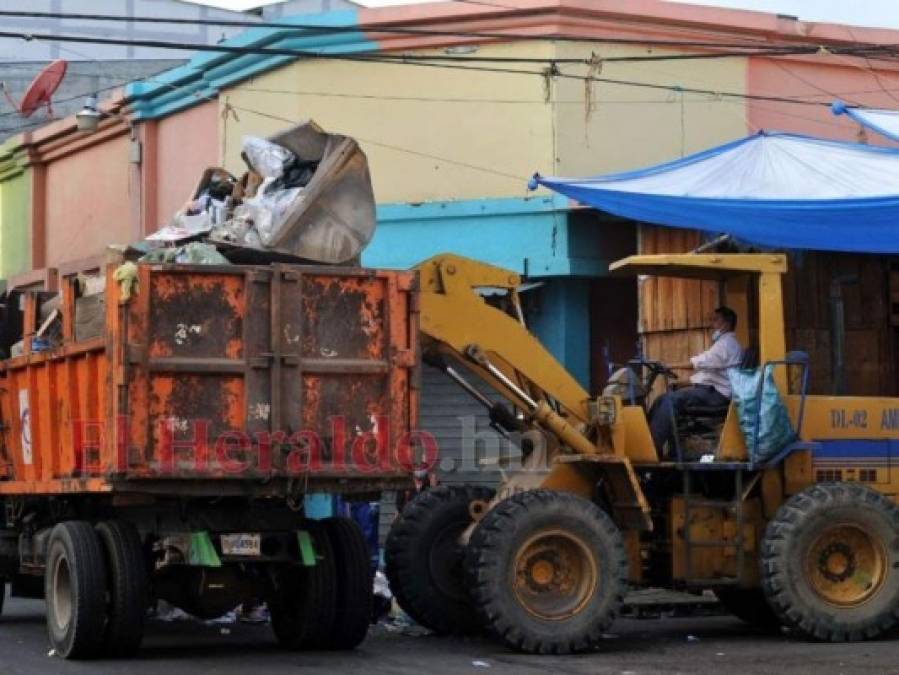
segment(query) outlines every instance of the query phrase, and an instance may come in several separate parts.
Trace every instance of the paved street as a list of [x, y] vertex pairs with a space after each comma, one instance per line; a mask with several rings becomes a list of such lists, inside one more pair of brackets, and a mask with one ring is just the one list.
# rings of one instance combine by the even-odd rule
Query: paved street
[[11, 599], [7, 603], [0, 631], [0, 671], [4, 673], [248, 673], [303, 673], [307, 675], [348, 673], [430, 675], [456, 675], [460, 673], [555, 673], [645, 675], [656, 673], [812, 673], [816, 675], [899, 673], [899, 636], [879, 642], [844, 645], [811, 644], [771, 635], [747, 633], [739, 621], [725, 617], [701, 617], [685, 619], [621, 620], [599, 654], [573, 657], [534, 657], [511, 653], [488, 641], [405, 636], [377, 627], [362, 648], [350, 653], [286, 653], [277, 648], [267, 628], [239, 625], [223, 634], [221, 628], [185, 622], [170, 624], [152, 623], [139, 658], [129, 661], [67, 662], [47, 656], [42, 602]]

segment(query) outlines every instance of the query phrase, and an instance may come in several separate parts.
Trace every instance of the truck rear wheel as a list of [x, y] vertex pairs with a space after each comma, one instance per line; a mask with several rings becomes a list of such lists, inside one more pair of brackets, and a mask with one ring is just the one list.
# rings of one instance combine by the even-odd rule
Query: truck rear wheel
[[486, 626], [510, 647], [527, 653], [560, 654], [586, 651], [594, 648], [619, 612], [627, 585], [627, 560], [621, 534], [608, 515], [593, 503], [572, 494], [543, 490], [534, 490], [517, 494], [496, 504], [477, 525], [466, 550], [465, 564], [475, 608]]
[[310, 521], [304, 526], [311, 536], [316, 555], [315, 566], [291, 565], [280, 570], [276, 575], [275, 586], [268, 603], [271, 615], [271, 625], [278, 642], [287, 649], [319, 649], [329, 646], [336, 617], [337, 583], [333, 549], [329, 538], [320, 523]]
[[385, 543], [386, 574], [392, 591], [400, 606], [418, 623], [439, 634], [471, 633], [480, 630], [478, 624], [472, 620], [473, 608], [463, 573], [463, 548], [459, 543], [459, 537], [472, 522], [470, 506], [473, 502], [492, 500], [493, 492], [486, 488], [471, 486], [438, 486], [420, 494], [408, 504], [393, 525]]
[[137, 652], [143, 637], [148, 601], [148, 576], [140, 538], [136, 529], [131, 523], [120, 521], [105, 521], [96, 526], [96, 530], [102, 544], [108, 575], [107, 583], [108, 605], [105, 638], [105, 653], [111, 656], [130, 656]]
[[45, 576], [45, 588], [48, 635], [51, 646], [58, 656], [69, 659], [97, 657], [103, 645], [106, 620], [106, 567], [99, 539], [92, 525], [83, 521], [68, 521], [56, 525], [50, 535]]
[[896, 625], [899, 602], [899, 508], [880, 493], [859, 484], [823, 483], [812, 486], [788, 500], [768, 525], [762, 544], [761, 561], [762, 584], [770, 605], [784, 623], [809, 637], [832, 642], [875, 638]]
[[353, 649], [365, 639], [372, 616], [373, 590], [373, 581], [370, 562], [371, 558], [367, 543], [358, 525], [348, 518], [330, 518], [321, 522], [329, 538], [333, 550], [337, 581], [336, 588], [336, 612], [329, 647], [333, 649]]

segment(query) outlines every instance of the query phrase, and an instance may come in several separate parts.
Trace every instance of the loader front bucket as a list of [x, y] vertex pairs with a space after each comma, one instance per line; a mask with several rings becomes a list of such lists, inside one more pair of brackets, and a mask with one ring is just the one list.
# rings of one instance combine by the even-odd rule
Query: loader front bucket
[[338, 264], [354, 260], [371, 239], [375, 228], [375, 203], [367, 159], [355, 140], [345, 136], [327, 133], [311, 120], [269, 138], [269, 140], [290, 150], [301, 160], [318, 163], [318, 167], [305, 189], [304, 196], [291, 207], [273, 240], [267, 249], [321, 263]]

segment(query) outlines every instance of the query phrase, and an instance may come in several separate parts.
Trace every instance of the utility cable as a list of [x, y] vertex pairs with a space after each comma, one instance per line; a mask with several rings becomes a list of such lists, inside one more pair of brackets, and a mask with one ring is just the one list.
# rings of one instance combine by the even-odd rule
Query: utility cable
[[[242, 54], [258, 54], [288, 56], [296, 58], [317, 58], [358, 62], [372, 62], [385, 64], [406, 65], [473, 71], [546, 77], [547, 72], [504, 67], [472, 66], [429, 61], [427, 55], [415, 55], [414, 60], [411, 56], [378, 54], [364, 55], [319, 53], [297, 50], [270, 48], [250, 48], [222, 45], [209, 45], [181, 44], [152, 40], [125, 40], [64, 35], [33, 35], [0, 31], [0, 37], [100, 44], [121, 44], [137, 46], [147, 46], [182, 50], [213, 51]], [[757, 95], [700, 88], [695, 88], [594, 76], [583, 76], [553, 71], [552, 77], [669, 91], [699, 94], [804, 105], [826, 105], [819, 101], [808, 101], [786, 97]]]
[[[609, 42], [607, 43], [667, 47], [749, 48], [773, 46], [762, 42], [729, 42], [652, 40], [629, 38], [599, 38], [594, 35], [569, 35], [561, 36], [526, 34], [499, 31], [491, 32], [444, 29], [431, 29], [392, 25], [361, 24], [357, 25], [330, 25], [201, 18], [133, 16], [83, 13], [48, 12], [9, 10], [0, 10], [0, 16], [22, 18], [52, 19], [185, 25], [205, 25], [247, 28], [270, 28], [291, 30], [320, 35], [363, 32], [381, 34], [457, 37], [520, 41]], [[485, 3], [480, 4], [505, 9], [521, 9]], [[780, 44], [773, 47], [788, 48], [794, 45]]]
[[[427, 61], [542, 64], [589, 64], [590, 58], [516, 57], [440, 54], [429, 55], [372, 51], [353, 54], [273, 47], [261, 47], [198, 43], [179, 43], [161, 40], [122, 38], [61, 34], [45, 34], [5, 31], [0, 31], [0, 38], [80, 43], [113, 46], [126, 46], [176, 50], [180, 51], [217, 52], [242, 55], [253, 54], [272, 56], [288, 56], [298, 58], [317, 58], [337, 60], [351, 60], [396, 61], [406, 63], [417, 61]], [[612, 62], [631, 62], [725, 58], [755, 56], [783, 56], [816, 54], [820, 47], [779, 47], [753, 51], [731, 51], [709, 54], [637, 55], [608, 57], [602, 60]]]

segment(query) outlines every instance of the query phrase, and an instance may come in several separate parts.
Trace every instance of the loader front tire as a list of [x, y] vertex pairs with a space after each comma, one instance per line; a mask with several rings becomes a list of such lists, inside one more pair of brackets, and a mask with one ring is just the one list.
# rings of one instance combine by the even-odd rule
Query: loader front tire
[[603, 634], [619, 613], [627, 586], [627, 559], [621, 534], [611, 518], [594, 503], [572, 494], [540, 489], [519, 493], [496, 504], [479, 522], [466, 549], [465, 566], [475, 608], [485, 626], [508, 646], [519, 651], [537, 654], [562, 654], [588, 651], [596, 648]]
[[438, 634], [471, 634], [481, 629], [473, 618], [473, 609], [463, 573], [463, 549], [458, 538], [472, 522], [470, 505], [474, 502], [486, 502], [493, 498], [493, 490], [472, 486], [439, 486], [421, 493], [405, 507], [392, 527], [385, 543], [386, 574], [392, 591], [399, 605], [413, 620]]
[[45, 576], [45, 594], [47, 606], [47, 623], [49, 642], [56, 655], [68, 659], [84, 659], [96, 657], [103, 646], [106, 622], [106, 566], [99, 538], [91, 524], [83, 521], [68, 521], [56, 525], [50, 535]]
[[851, 483], [821, 483], [807, 488], [786, 502], [767, 526], [760, 557], [762, 585], [769, 603], [784, 624], [809, 638], [831, 642], [852, 641], [876, 638], [896, 625], [899, 613], [899, 507], [881, 494], [865, 486]]

